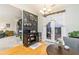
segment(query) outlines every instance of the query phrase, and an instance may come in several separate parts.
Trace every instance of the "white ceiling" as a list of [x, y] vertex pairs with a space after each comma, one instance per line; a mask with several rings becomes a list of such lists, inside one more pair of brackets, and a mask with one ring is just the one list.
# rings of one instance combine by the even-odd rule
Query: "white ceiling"
[[18, 8], [23, 9], [30, 12], [38, 15], [41, 14], [40, 11], [41, 10], [45, 7], [47, 8], [51, 8], [52, 10], [52, 12], [63, 9], [63, 5], [59, 4], [55, 5], [57, 4], [44, 4], [46, 5], [42, 4], [14, 4], [13, 6], [17, 7]]
[[62, 5], [53, 5], [55, 4], [50, 5], [38, 4], [18, 4], [12, 5], [4, 4], [0, 4], [0, 18], [11, 19], [22, 17], [22, 10], [24, 10], [28, 11], [37, 15], [43, 15], [40, 13], [40, 9], [41, 11], [44, 7], [49, 8], [51, 8], [53, 13], [54, 11], [62, 9]]
[[36, 11], [40, 14], [41, 14], [40, 11], [41, 10], [44, 8], [51, 9], [51, 12], [53, 12], [63, 9], [63, 5], [58, 5], [54, 4], [50, 5], [52, 4], [47, 5], [49, 4], [46, 5], [42, 4], [39, 4], [35, 5], [30, 5], [33, 6]]

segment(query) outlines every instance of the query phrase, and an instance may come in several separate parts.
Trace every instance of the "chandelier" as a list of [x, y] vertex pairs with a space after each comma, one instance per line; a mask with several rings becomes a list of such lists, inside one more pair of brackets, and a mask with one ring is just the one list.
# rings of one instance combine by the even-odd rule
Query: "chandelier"
[[44, 15], [48, 14], [52, 12], [52, 7], [55, 5], [44, 5], [44, 6], [40, 11], [41, 14]]
[[40, 11], [43, 15], [46, 14], [50, 13], [51, 11], [51, 9], [44, 8], [41, 10]]

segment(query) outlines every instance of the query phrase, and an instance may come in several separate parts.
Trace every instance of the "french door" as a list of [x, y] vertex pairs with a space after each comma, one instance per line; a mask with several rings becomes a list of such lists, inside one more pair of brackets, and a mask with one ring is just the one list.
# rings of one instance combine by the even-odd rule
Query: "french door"
[[55, 42], [55, 21], [51, 20], [51, 21], [47, 23], [46, 28], [46, 41], [53, 42]]

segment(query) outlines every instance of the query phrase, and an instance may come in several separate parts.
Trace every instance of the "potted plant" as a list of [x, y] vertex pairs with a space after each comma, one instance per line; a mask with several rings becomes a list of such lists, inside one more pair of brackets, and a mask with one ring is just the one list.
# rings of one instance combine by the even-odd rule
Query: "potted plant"
[[75, 38], [79, 38], [79, 31], [74, 31], [67, 34], [69, 35], [67, 36]]

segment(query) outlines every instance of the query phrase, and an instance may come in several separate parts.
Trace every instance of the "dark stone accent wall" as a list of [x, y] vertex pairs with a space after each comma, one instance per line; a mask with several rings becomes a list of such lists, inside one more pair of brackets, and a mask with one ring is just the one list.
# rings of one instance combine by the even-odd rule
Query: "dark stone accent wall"
[[[24, 24], [23, 25], [25, 31], [25, 29], [32, 30], [36, 30], [34, 31], [38, 32], [38, 16], [33, 14], [26, 11], [23, 11], [23, 22]], [[26, 24], [29, 23], [32, 25], [30, 26], [24, 25], [25, 24]]]
[[[26, 11], [23, 11], [23, 43], [25, 47], [26, 47], [39, 41], [39, 37], [38, 28], [38, 16], [33, 14]], [[31, 35], [32, 35], [32, 36], [31, 37]]]

